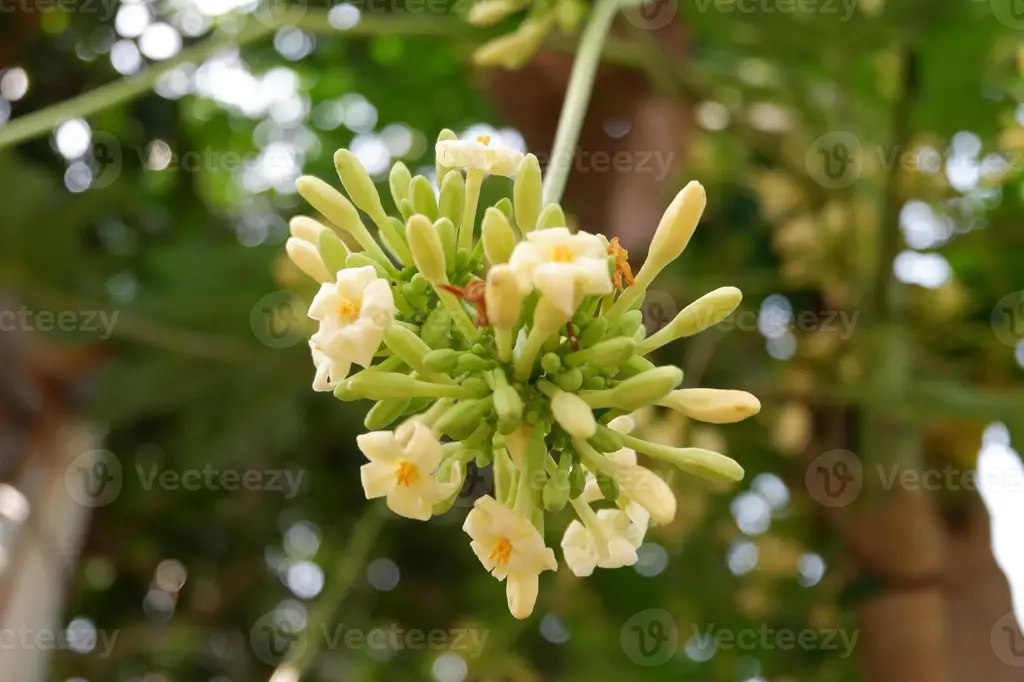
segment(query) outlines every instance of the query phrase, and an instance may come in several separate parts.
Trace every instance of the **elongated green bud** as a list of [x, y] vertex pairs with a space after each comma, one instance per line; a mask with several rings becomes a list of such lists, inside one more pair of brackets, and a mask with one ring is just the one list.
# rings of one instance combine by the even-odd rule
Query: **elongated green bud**
[[545, 373], [552, 375], [561, 371], [562, 367], [561, 358], [555, 353], [550, 352], [544, 354], [541, 358], [541, 366]]
[[353, 153], [346, 149], [339, 149], [334, 156], [334, 161], [336, 170], [346, 191], [354, 204], [366, 213], [379, 225], [379, 216], [386, 216], [378, 193], [375, 185], [369, 174]]
[[339, 384], [335, 392], [337, 396], [339, 388], [346, 393], [373, 400], [379, 400], [401, 398], [462, 398], [469, 397], [465, 387], [456, 385], [441, 385], [416, 379], [407, 375], [392, 372], [364, 371], [352, 376]]
[[324, 228], [319, 235], [317, 244], [320, 255], [328, 270], [335, 273], [340, 270], [346, 267], [346, 262], [350, 252], [341, 239], [334, 231]]
[[510, 434], [522, 424], [524, 405], [517, 391], [505, 382], [504, 384], [496, 387], [494, 394], [494, 407], [498, 420], [498, 432], [504, 435]]
[[712, 481], [726, 480], [731, 481], [743, 480], [744, 469], [734, 460], [720, 453], [698, 448], [677, 448], [651, 442], [623, 434], [622, 436], [625, 446], [647, 455], [673, 464], [683, 470]]
[[609, 327], [609, 321], [604, 317], [598, 317], [590, 322], [578, 336], [578, 339], [581, 347], [586, 348], [594, 345], [603, 339], [608, 331]]
[[447, 218], [455, 225], [461, 222], [465, 193], [465, 181], [461, 171], [455, 170], [447, 173], [441, 182], [438, 203], [438, 209], [440, 216]]
[[348, 255], [345, 262], [345, 268], [352, 268], [369, 266], [374, 267], [379, 277], [387, 279], [388, 273], [378, 260], [370, 257], [364, 253], [360, 252], [355, 252]]
[[619, 486], [614, 477], [599, 471], [596, 475], [596, 480], [599, 489], [606, 500], [615, 501], [618, 499], [620, 492]]
[[620, 375], [629, 376], [633, 376], [653, 369], [657, 366], [645, 358], [638, 355], [633, 355], [629, 360], [620, 367]]
[[[436, 178], [444, 179], [451, 170], [458, 170], [451, 167], [447, 167], [441, 164], [441, 156], [437, 155], [435, 159], [436, 173]], [[455, 132], [446, 128], [440, 131], [437, 140], [439, 142], [459, 139]]]
[[616, 333], [626, 336], [632, 337], [642, 325], [643, 319], [643, 312], [640, 310], [629, 310], [622, 315], [616, 323]]
[[572, 467], [569, 478], [570, 486], [570, 496], [573, 500], [579, 498], [584, 492], [586, 484], [586, 472], [583, 466], [579, 462], [575, 462]]
[[516, 244], [514, 233], [505, 215], [498, 209], [489, 206], [485, 212], [482, 223], [482, 237], [484, 252], [489, 263], [494, 265], [507, 263]]
[[693, 419], [704, 422], [719, 424], [732, 423], [740, 421], [758, 413], [761, 406], [759, 400], [751, 394], [745, 391], [702, 388], [674, 390], [659, 401], [658, 404], [678, 411]]
[[457, 229], [450, 219], [446, 217], [440, 217], [434, 224], [434, 228], [437, 233], [443, 248], [446, 260], [446, 265], [450, 265], [456, 263], [457, 243]]
[[578, 395], [558, 390], [556, 394], [551, 398], [551, 408], [554, 418], [562, 428], [574, 438], [588, 439], [593, 436], [596, 431], [597, 425], [593, 412], [588, 404], [581, 399]]
[[458, 372], [462, 373], [467, 372], [478, 372], [493, 368], [493, 363], [485, 358], [469, 353], [465, 353], [459, 357], [456, 368]]
[[517, 170], [513, 188], [513, 196], [516, 221], [521, 232], [525, 234], [536, 229], [543, 203], [541, 170], [537, 158], [532, 154], [526, 154]]
[[555, 227], [563, 227], [567, 226], [566, 218], [560, 204], [552, 203], [544, 206], [537, 220], [537, 224], [536, 229], [545, 229]]
[[557, 511], [562, 509], [568, 501], [570, 492], [569, 472], [568, 465], [572, 461], [570, 457], [563, 455], [556, 471], [545, 483], [542, 493], [542, 500], [545, 511]]
[[448, 349], [451, 344], [450, 330], [452, 321], [450, 313], [443, 307], [437, 307], [429, 313], [422, 326], [420, 332], [421, 337], [432, 349]]
[[300, 195], [332, 223], [353, 237], [367, 253], [384, 261], [390, 262], [378, 243], [373, 238], [362, 222], [356, 209], [351, 202], [329, 185], [321, 180], [311, 176], [301, 176], [296, 182], [296, 188]]
[[433, 373], [445, 373], [453, 371], [463, 353], [452, 349], [439, 349], [428, 352], [424, 357], [424, 365], [427, 371]]
[[686, 247], [696, 228], [706, 206], [706, 197], [704, 189], [698, 181], [691, 181], [673, 200], [665, 212], [652, 239], [647, 258], [641, 270], [652, 269], [660, 270], [679, 256]]
[[391, 194], [396, 206], [399, 206], [400, 201], [410, 199], [410, 185], [412, 181], [411, 173], [404, 163], [400, 161], [394, 164], [389, 175], [389, 183]]
[[426, 356], [432, 352], [430, 348], [415, 332], [400, 324], [392, 324], [383, 335], [383, 341], [392, 352], [404, 362], [418, 372], [426, 374], [430, 373], [425, 363]]
[[671, 366], [663, 366], [626, 379], [613, 388], [600, 390], [587, 390], [580, 392], [579, 396], [593, 408], [611, 407], [624, 412], [632, 411], [660, 400], [682, 382], [683, 372], [679, 368]]
[[403, 198], [397, 202], [399, 211], [403, 218], [407, 220], [416, 213], [412, 205], [410, 198]]
[[481, 0], [471, 7], [468, 14], [468, 22], [474, 26], [481, 27], [491, 26], [524, 8], [524, 3], [519, 0]]
[[564, 363], [569, 367], [575, 367], [590, 364], [600, 367], [615, 366], [623, 363], [633, 356], [635, 348], [633, 340], [625, 337], [616, 337], [601, 342], [591, 347], [570, 353], [564, 357]]
[[416, 212], [424, 215], [432, 221], [438, 218], [438, 208], [433, 189], [428, 179], [420, 175], [416, 175], [412, 181], [410, 187], [412, 205]]
[[403, 415], [412, 401], [408, 398], [396, 398], [398, 399], [383, 400], [377, 401], [367, 414], [364, 420], [364, 426], [370, 430], [383, 430], [393, 423]]
[[485, 288], [485, 304], [489, 323], [497, 329], [512, 329], [516, 324], [520, 315], [523, 297], [516, 281], [509, 267], [505, 265], [499, 265], [491, 268], [488, 273]]
[[299, 238], [293, 237], [286, 241], [286, 251], [291, 261], [308, 276], [321, 283], [335, 281], [330, 270], [323, 261], [316, 245]]
[[447, 284], [446, 262], [442, 243], [430, 220], [425, 216], [418, 214], [410, 218], [406, 227], [406, 231], [414, 261], [421, 274], [433, 285]]
[[742, 299], [742, 293], [736, 287], [722, 287], [706, 294], [686, 307], [668, 324], [643, 342], [638, 350], [642, 354], [646, 354], [677, 339], [694, 335], [720, 322], [735, 310]]
[[468, 438], [490, 412], [492, 407], [492, 400], [489, 396], [483, 398], [460, 401], [455, 405], [447, 410], [434, 424], [435, 430], [457, 440]]
[[513, 224], [515, 220], [514, 207], [513, 209], [512, 201], [507, 197], [503, 197], [494, 204], [494, 207], [504, 214], [509, 223]]
[[555, 376], [554, 380], [557, 385], [563, 390], [573, 393], [580, 390], [583, 385], [584, 379], [582, 371], [578, 368], [575, 368]]
[[475, 63], [481, 66], [501, 66], [511, 70], [521, 68], [533, 55], [550, 30], [553, 23], [553, 16], [549, 14], [541, 17], [529, 18], [523, 21], [515, 32], [493, 39], [476, 50], [473, 56]]
[[396, 218], [387, 217], [379, 226], [379, 236], [384, 245], [387, 249], [402, 265], [406, 266], [411, 265], [413, 261], [411, 253], [407, 244], [404, 232], [405, 228], [404, 224]]

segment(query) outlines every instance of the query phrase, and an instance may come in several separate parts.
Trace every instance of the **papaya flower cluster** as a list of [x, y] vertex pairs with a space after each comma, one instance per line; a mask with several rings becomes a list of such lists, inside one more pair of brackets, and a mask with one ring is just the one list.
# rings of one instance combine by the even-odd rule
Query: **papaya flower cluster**
[[[476, 500], [463, 525], [473, 551], [488, 572], [505, 583], [509, 609], [516, 618], [526, 618], [535, 607], [541, 572], [557, 569], [556, 555], [545, 539], [546, 514], [571, 509], [574, 516], [560, 543], [563, 561], [577, 576], [633, 564], [650, 524], [670, 524], [677, 508], [673, 490], [657, 473], [638, 463], [637, 452], [707, 479], [738, 481], [744, 474], [740, 465], [722, 454], [697, 448], [670, 447], [631, 436], [631, 412], [655, 404], [708, 423], [732, 423], [759, 412], [758, 399], [742, 391], [679, 388], [684, 373], [675, 366], [656, 366], [648, 357], [665, 344], [697, 333], [725, 318], [740, 303], [741, 293], [733, 287], [719, 288], [689, 305], [664, 327], [648, 337], [640, 308], [649, 284], [686, 246], [706, 205], [703, 186], [693, 181], [675, 196], [657, 228], [646, 260], [634, 277], [626, 252], [613, 239], [569, 229], [561, 206], [543, 202], [541, 171], [536, 157], [490, 143], [489, 139], [460, 140], [445, 130], [436, 144], [437, 186], [397, 162], [388, 176], [396, 216], [388, 214], [369, 174], [350, 151], [338, 150], [334, 161], [347, 197], [326, 182], [306, 175], [297, 181], [298, 190], [320, 217], [294, 217], [286, 250], [296, 266], [321, 284], [308, 313], [318, 326], [310, 341], [317, 391], [332, 391], [339, 400], [374, 400], [357, 443], [367, 460], [360, 472], [366, 498], [383, 498], [394, 513], [419, 521], [447, 511], [460, 493], [469, 463], [493, 469], [493, 490]], [[478, 226], [480, 187], [487, 175], [513, 177], [512, 196], [484, 209]], [[350, 251], [340, 233], [361, 248]], [[374, 224], [375, 235], [364, 225], [363, 214]]]

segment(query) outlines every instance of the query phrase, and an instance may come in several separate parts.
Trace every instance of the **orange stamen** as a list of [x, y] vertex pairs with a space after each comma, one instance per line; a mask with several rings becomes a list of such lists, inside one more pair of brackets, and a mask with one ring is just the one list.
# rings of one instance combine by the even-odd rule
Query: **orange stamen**
[[558, 245], [554, 249], [552, 260], [559, 263], [570, 263], [575, 260], [575, 256], [569, 247], [562, 245]]
[[506, 538], [502, 537], [495, 545], [488, 557], [493, 560], [498, 564], [507, 564], [510, 558], [512, 547], [511, 542]]
[[413, 485], [418, 477], [418, 469], [416, 465], [407, 461], [399, 461], [396, 476], [396, 481], [397, 485], [407, 487]]
[[635, 283], [631, 268], [628, 262], [628, 252], [619, 244], [619, 238], [615, 237], [609, 242], [608, 253], [615, 257], [615, 271], [613, 279], [616, 288], [621, 291], [625, 288], [623, 281], [628, 285], [632, 285]]

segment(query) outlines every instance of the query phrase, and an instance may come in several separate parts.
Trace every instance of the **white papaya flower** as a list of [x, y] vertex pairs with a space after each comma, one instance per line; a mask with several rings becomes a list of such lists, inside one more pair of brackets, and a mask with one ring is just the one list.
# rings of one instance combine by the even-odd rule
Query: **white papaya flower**
[[[319, 328], [315, 336], [317, 349], [337, 363], [354, 362], [365, 367], [369, 366], [381, 343], [384, 332], [391, 326], [395, 315], [394, 297], [388, 282], [377, 276], [376, 270], [371, 266], [340, 270], [337, 274], [336, 281], [322, 284], [311, 305], [308, 313], [309, 317], [319, 322]], [[331, 374], [331, 380], [337, 382], [345, 377]]]
[[599, 237], [582, 231], [572, 234], [565, 226], [532, 231], [527, 234], [524, 241], [516, 246], [509, 261], [509, 265], [522, 291], [527, 293], [536, 287], [558, 310], [571, 317], [585, 295], [604, 295], [612, 292], [613, 286], [608, 264], [607, 249]]
[[441, 166], [482, 171], [490, 175], [513, 176], [524, 157], [523, 153], [510, 147], [499, 145], [491, 145], [490, 136], [477, 136], [476, 140], [442, 140], [437, 142], [435, 148], [436, 159]]
[[357, 436], [357, 445], [370, 461], [360, 468], [361, 480], [367, 500], [386, 496], [387, 506], [396, 514], [416, 520], [430, 519], [432, 505], [451, 496], [462, 483], [457, 476], [443, 483], [434, 477], [442, 458], [442, 446], [429, 428], [419, 421], [413, 420], [405, 423], [395, 431], [375, 431]]
[[328, 356], [318, 345], [319, 339], [315, 333], [309, 342], [312, 357], [316, 370], [313, 386], [314, 390], [320, 392], [329, 392], [334, 390], [338, 383], [347, 377], [351, 367], [351, 362], [344, 359], [334, 359]]
[[596, 514], [584, 504], [583, 521], [573, 520], [566, 531], [561, 544], [565, 562], [577, 577], [588, 577], [596, 567], [613, 569], [635, 564], [638, 558], [636, 549], [642, 544], [643, 534], [623, 510], [601, 509]]
[[539, 589], [539, 574], [545, 570], [555, 570], [557, 566], [554, 552], [545, 546], [543, 538], [530, 521], [499, 503], [492, 496], [486, 495], [477, 500], [465, 521], [463, 529], [472, 538], [471, 547], [485, 568], [498, 580], [506, 580], [506, 591], [509, 608], [513, 616], [519, 619], [527, 618], [533, 612]]

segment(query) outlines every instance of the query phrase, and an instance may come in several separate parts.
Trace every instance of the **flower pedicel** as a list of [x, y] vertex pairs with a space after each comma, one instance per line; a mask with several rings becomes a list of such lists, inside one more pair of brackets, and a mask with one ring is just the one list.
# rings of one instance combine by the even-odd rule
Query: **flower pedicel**
[[[293, 218], [287, 252], [299, 268], [322, 284], [308, 313], [320, 326], [309, 342], [315, 366], [314, 390], [331, 390], [341, 400], [375, 400], [357, 444], [368, 459], [360, 475], [367, 498], [384, 497], [394, 513], [420, 521], [449, 510], [461, 488], [469, 461], [493, 468], [494, 491], [478, 499], [463, 526], [482, 565], [506, 586], [509, 609], [516, 618], [526, 618], [534, 609], [542, 571], [557, 569], [555, 553], [544, 542], [545, 513], [571, 507], [576, 514], [561, 542], [564, 561], [577, 576], [589, 576], [595, 569], [632, 565], [650, 523], [669, 524], [677, 503], [669, 484], [636, 461], [637, 451], [708, 479], [740, 480], [744, 471], [733, 459], [704, 449], [667, 447], [632, 436], [628, 412], [656, 404], [709, 423], [732, 423], [759, 412], [758, 399], [743, 391], [678, 388], [684, 373], [674, 366], [656, 367], [646, 356], [667, 343], [699, 332], [723, 320], [742, 300], [738, 289], [718, 288], [687, 307], [663, 329], [647, 337], [639, 307], [654, 277], [683, 252], [705, 207], [704, 187], [693, 181], [677, 194], [657, 227], [647, 259], [635, 276], [618, 241], [568, 228], [560, 205], [543, 203], [538, 159], [481, 139], [461, 141], [444, 130], [435, 149], [440, 192], [399, 162], [392, 168], [388, 184], [401, 217], [387, 214], [370, 176], [350, 151], [339, 150], [334, 161], [348, 198], [323, 181], [305, 175], [296, 182], [299, 193], [336, 229], [348, 234], [363, 250], [351, 253], [333, 229], [308, 217]], [[485, 209], [476, 241], [479, 188], [488, 174], [514, 177], [513, 196]], [[368, 215], [378, 230], [375, 237], [364, 225], [357, 209]]]

